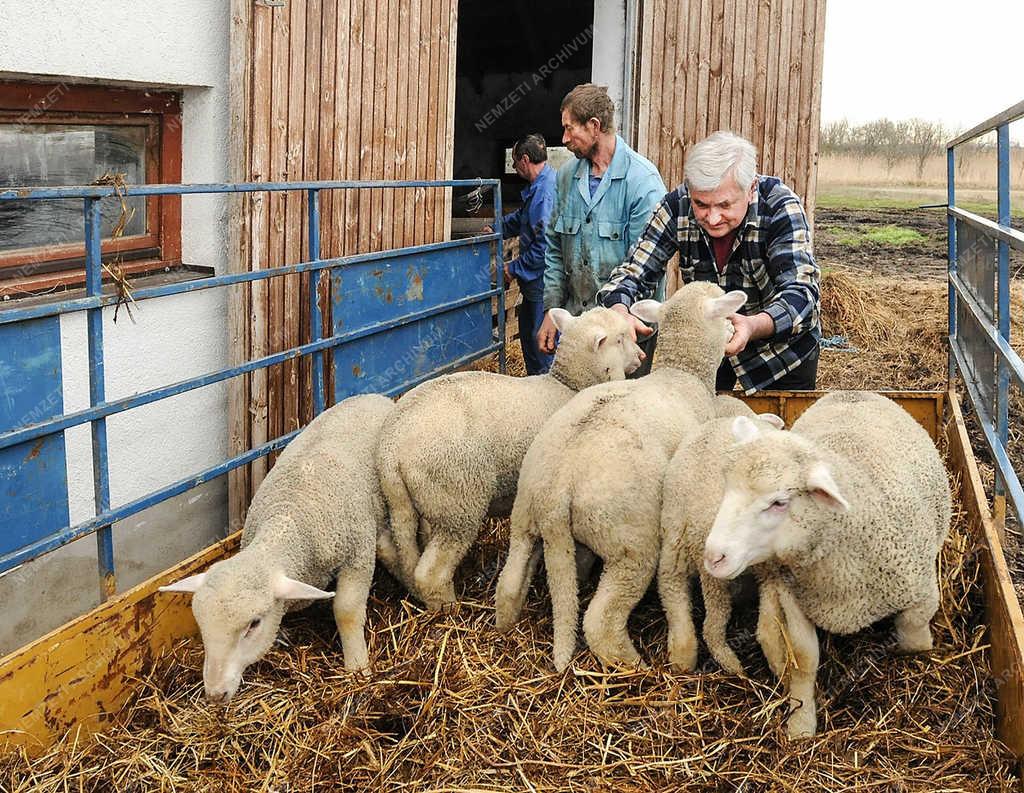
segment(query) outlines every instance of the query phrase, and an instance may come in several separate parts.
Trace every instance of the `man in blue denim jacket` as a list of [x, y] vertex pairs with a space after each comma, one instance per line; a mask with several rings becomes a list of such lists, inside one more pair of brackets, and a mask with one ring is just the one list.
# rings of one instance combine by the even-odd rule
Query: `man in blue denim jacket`
[[521, 192], [523, 205], [518, 209], [502, 217], [503, 238], [519, 235], [519, 256], [505, 264], [505, 280], [508, 285], [514, 277], [517, 281], [523, 298], [519, 308], [519, 333], [527, 375], [543, 374], [548, 371], [554, 356], [538, 349], [537, 336], [544, 314], [543, 297], [546, 238], [545, 229], [554, 204], [555, 194], [555, 173], [547, 164], [546, 142], [540, 134], [531, 134], [516, 142], [512, 150], [513, 167], [518, 175], [531, 184]]
[[[540, 350], [554, 352], [556, 330], [547, 312], [556, 307], [564, 308], [574, 314], [598, 305], [597, 292], [639, 238], [653, 211], [667, 192], [658, 170], [650, 161], [636, 153], [615, 133], [613, 104], [605, 88], [585, 83], [568, 92], [562, 103], [563, 142], [575, 155], [578, 161], [568, 163], [558, 170], [556, 204], [548, 225], [543, 294], [545, 317], [538, 336]], [[663, 278], [658, 292], [663, 295]]]

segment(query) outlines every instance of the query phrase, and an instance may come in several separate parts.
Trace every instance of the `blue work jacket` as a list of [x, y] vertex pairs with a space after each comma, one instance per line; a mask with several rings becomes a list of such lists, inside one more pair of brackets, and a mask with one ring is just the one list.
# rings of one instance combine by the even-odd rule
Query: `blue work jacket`
[[[650, 216], [667, 192], [658, 170], [650, 161], [633, 151], [620, 136], [616, 136], [616, 148], [611, 162], [592, 198], [589, 191], [590, 162], [586, 158], [567, 163], [558, 170], [555, 208], [548, 223], [544, 278], [544, 309], [563, 307], [575, 315], [599, 304], [596, 293], [638, 240]], [[663, 279], [657, 294], [663, 296]]]
[[503, 238], [519, 235], [519, 255], [508, 263], [510, 273], [517, 279], [521, 293], [526, 300], [541, 301], [543, 294], [543, 277], [545, 262], [546, 235], [545, 230], [555, 201], [555, 171], [546, 163], [535, 180], [521, 192], [523, 205], [518, 209], [502, 217]]

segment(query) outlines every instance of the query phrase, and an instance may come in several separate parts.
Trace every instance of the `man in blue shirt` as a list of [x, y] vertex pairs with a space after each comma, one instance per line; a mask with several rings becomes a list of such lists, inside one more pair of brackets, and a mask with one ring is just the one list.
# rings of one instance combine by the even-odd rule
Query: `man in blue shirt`
[[519, 176], [530, 183], [522, 192], [522, 207], [502, 217], [503, 238], [519, 235], [519, 255], [505, 264], [505, 281], [508, 285], [514, 277], [517, 281], [523, 298], [519, 308], [519, 331], [527, 375], [547, 373], [554, 356], [538, 348], [537, 337], [544, 315], [543, 295], [546, 239], [545, 230], [554, 203], [555, 191], [555, 173], [547, 164], [547, 151], [544, 137], [538, 134], [531, 134], [516, 142], [512, 150], [513, 167]]
[[[638, 240], [652, 213], [668, 190], [654, 165], [631, 149], [622, 138], [615, 134], [613, 105], [605, 87], [584, 83], [568, 93], [562, 103], [563, 142], [578, 159], [561, 167], [557, 175], [557, 200], [548, 227], [544, 279], [544, 311], [560, 306], [575, 314], [598, 305], [597, 292]], [[539, 348], [545, 352], [554, 352], [556, 336], [554, 325], [546, 313], [539, 334]]]

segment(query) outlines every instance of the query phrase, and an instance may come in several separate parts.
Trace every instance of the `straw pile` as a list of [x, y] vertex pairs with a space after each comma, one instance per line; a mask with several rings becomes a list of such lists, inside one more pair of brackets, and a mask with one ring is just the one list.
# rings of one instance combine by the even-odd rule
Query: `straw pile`
[[[202, 652], [197, 643], [182, 642], [143, 680], [118, 725], [89, 746], [70, 737], [44, 757], [0, 759], [0, 791], [66, 791], [408, 791], [722, 791], [947, 791], [1014, 790], [1018, 784], [1011, 756], [992, 736], [995, 687], [986, 667], [978, 549], [958, 513], [941, 561], [942, 606], [932, 625], [937, 647], [925, 656], [893, 655], [891, 619], [851, 637], [822, 637], [822, 667], [818, 675], [819, 736], [793, 744], [782, 737], [786, 705], [756, 646], [754, 609], [749, 603], [735, 617], [730, 636], [751, 677], [730, 677], [703, 655], [699, 674], [677, 674], [666, 667], [665, 622], [656, 598], [649, 594], [631, 618], [630, 631], [653, 668], [630, 672], [607, 672], [584, 650], [565, 675], [550, 671], [551, 613], [542, 576], [531, 594], [521, 624], [508, 636], [493, 630], [493, 591], [507, 541], [507, 522], [493, 522], [459, 573], [462, 602], [446, 615], [426, 614], [381, 572], [368, 607], [369, 646], [376, 670], [370, 679], [345, 673], [329, 608], [316, 607], [287, 618], [281, 644], [247, 672], [240, 694], [228, 706], [211, 706], [202, 699]], [[878, 306], [854, 279], [833, 272], [826, 277], [825, 334], [844, 334], [861, 353], [824, 352], [820, 370], [822, 387], [935, 388], [945, 380], [943, 285], [899, 282], [872, 292], [897, 296], [908, 309]], [[509, 371], [522, 371], [518, 346], [510, 348]]]
[[986, 674], [980, 609], [977, 552], [958, 518], [942, 559], [943, 606], [933, 623], [937, 649], [925, 656], [903, 657], [891, 653], [891, 621], [857, 635], [824, 640], [819, 678], [820, 736], [805, 742], [787, 744], [779, 729], [787, 709], [752, 639], [755, 616], [745, 609], [734, 628], [737, 649], [751, 673], [749, 680], [726, 675], [707, 660], [700, 674], [676, 674], [662, 665], [666, 656], [664, 620], [656, 599], [649, 595], [633, 617], [631, 631], [653, 668], [634, 672], [605, 672], [586, 651], [564, 675], [551, 672], [549, 607], [544, 586], [532, 591], [524, 619], [511, 635], [499, 636], [492, 627], [491, 600], [507, 529], [496, 522], [460, 576], [464, 600], [448, 615], [430, 615], [408, 602], [381, 573], [369, 609], [370, 650], [378, 671], [369, 680], [344, 672], [329, 609], [313, 609], [286, 619], [286, 640], [248, 672], [239, 696], [225, 707], [207, 705], [201, 695], [201, 648], [183, 642], [139, 685], [138, 694], [123, 713], [123, 723], [86, 748], [69, 739], [51, 753], [32, 762], [6, 760], [0, 768], [0, 788], [11, 791], [190, 791], [533, 790], [537, 791], [766, 790], [1012, 790], [1012, 758], [992, 737], [994, 683]]

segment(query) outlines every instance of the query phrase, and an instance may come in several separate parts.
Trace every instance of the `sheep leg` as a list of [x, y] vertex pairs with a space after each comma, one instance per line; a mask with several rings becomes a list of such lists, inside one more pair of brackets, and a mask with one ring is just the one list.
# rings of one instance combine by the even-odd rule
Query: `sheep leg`
[[462, 531], [434, 531], [421, 556], [414, 574], [417, 591], [430, 610], [438, 610], [445, 605], [456, 601], [454, 578], [456, 570], [475, 540], [482, 515], [475, 521], [475, 527], [470, 530], [468, 522], [462, 525]]
[[544, 537], [544, 555], [548, 585], [552, 603], [554, 634], [553, 660], [556, 670], [563, 671], [575, 656], [579, 613], [578, 588], [575, 565], [575, 544], [566, 526], [561, 531], [551, 532]]
[[373, 564], [371, 558], [364, 566], [344, 568], [339, 571], [337, 580], [336, 591], [332, 606], [336, 624], [342, 644], [345, 668], [351, 671], [366, 669], [369, 665], [368, 652], [364, 632], [366, 616], [366, 608], [373, 576]]
[[660, 557], [657, 577], [659, 596], [667, 618], [669, 656], [671, 664], [681, 671], [690, 671], [696, 667], [698, 651], [696, 632], [693, 620], [688, 565], [684, 564], [682, 554], [676, 549], [663, 547]]
[[899, 650], [905, 653], [925, 652], [933, 648], [933, 642], [930, 627], [930, 621], [938, 609], [939, 601], [939, 594], [936, 582], [932, 582], [931, 589], [926, 598], [917, 604], [901, 612], [896, 616], [895, 624]]
[[412, 593], [415, 593], [414, 582], [406, 577], [399, 561], [398, 552], [390, 531], [382, 531], [377, 534], [376, 549], [377, 559], [389, 573]]
[[783, 633], [784, 616], [776, 585], [770, 582], [762, 582], [760, 586], [757, 638], [770, 668], [775, 677], [780, 679], [784, 676], [788, 660], [787, 646]]
[[794, 662], [789, 673], [789, 697], [792, 709], [787, 722], [787, 733], [790, 738], [812, 737], [816, 731], [815, 681], [819, 662], [819, 646], [815, 627], [805, 616], [788, 589], [779, 589], [779, 598], [785, 617], [786, 626], [793, 650]]
[[705, 607], [705, 619], [703, 625], [703, 637], [712, 655], [724, 670], [737, 675], [743, 675], [743, 667], [737, 656], [727, 642], [727, 629], [731, 613], [731, 595], [728, 585], [719, 579], [702, 573], [700, 578]]
[[536, 537], [527, 531], [513, 530], [510, 539], [509, 555], [499, 577], [496, 590], [496, 627], [501, 632], [507, 632], [518, 620], [539, 561], [541, 549], [536, 543]]
[[624, 666], [636, 666], [642, 661], [628, 634], [627, 624], [630, 613], [646, 592], [656, 570], [656, 560], [617, 559], [613, 561], [605, 560], [605, 565], [596, 592], [583, 618], [584, 635], [591, 650], [604, 662]]

